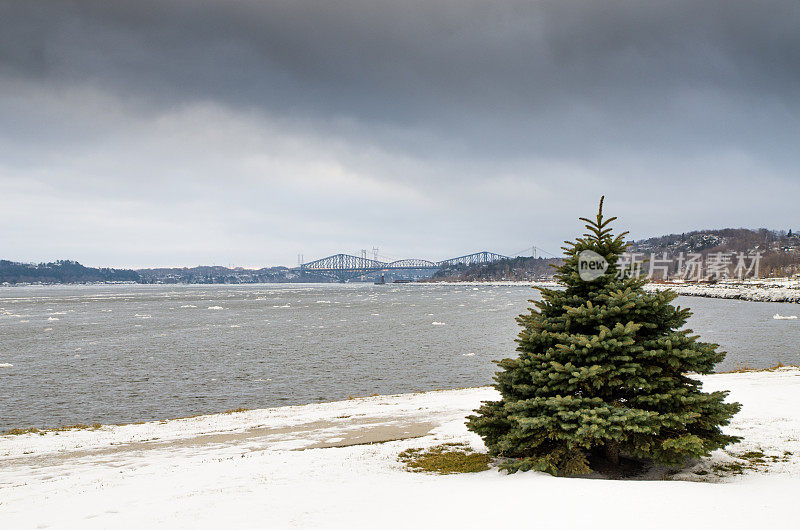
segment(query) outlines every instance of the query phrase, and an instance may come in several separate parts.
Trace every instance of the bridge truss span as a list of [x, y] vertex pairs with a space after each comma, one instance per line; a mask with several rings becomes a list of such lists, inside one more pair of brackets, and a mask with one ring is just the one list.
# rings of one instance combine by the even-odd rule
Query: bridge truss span
[[388, 267], [387, 263], [361, 257], [341, 253], [320, 259], [301, 265], [301, 269], [312, 270], [378, 270]]
[[388, 264], [388, 268], [393, 269], [410, 268], [415, 269], [430, 268], [439, 269], [438, 265], [434, 262], [428, 260], [411, 258], [413, 259], [407, 259], [399, 260], [392, 262]]
[[479, 252], [449, 259], [438, 262], [439, 267], [448, 266], [464, 265], [467, 266], [483, 264], [510, 258], [506, 256], [486, 251]]
[[401, 275], [411, 275], [411, 277], [427, 277], [443, 267], [454, 266], [468, 266], [488, 263], [508, 258], [503, 255], [486, 251], [475, 253], [435, 262], [430, 260], [414, 258], [385, 262], [342, 253], [333, 255], [306, 263], [301, 264], [298, 269], [301, 273], [311, 273], [344, 281], [366, 276], [373, 273], [384, 273], [395, 272]]

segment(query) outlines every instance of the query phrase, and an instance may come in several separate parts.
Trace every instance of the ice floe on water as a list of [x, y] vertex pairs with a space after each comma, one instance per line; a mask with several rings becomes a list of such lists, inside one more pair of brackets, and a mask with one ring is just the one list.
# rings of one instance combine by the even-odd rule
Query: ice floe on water
[[468, 353], [462, 354], [462, 356], [467, 357], [471, 357], [475, 356], [475, 353], [473, 352]]
[[431, 324], [435, 326], [444, 326], [447, 324], [443, 322], [433, 321]]
[[292, 307], [288, 304], [284, 304], [286, 305], [274, 305], [271, 307], [276, 308], [288, 308]]
[[778, 314], [773, 315], [773, 319], [778, 320], [794, 320], [798, 319], [798, 315], [786, 315], [786, 316]]
[[134, 317], [137, 318], [144, 319], [148, 319], [152, 318], [152, 315], [148, 314], [135, 314]]
[[12, 368], [13, 366], [13, 364], [9, 363], [0, 363], [0, 368]]
[[47, 321], [58, 321], [61, 320], [57, 317], [48, 317]]
[[209, 310], [221, 310], [225, 309], [221, 306], [210, 306], [206, 308]]

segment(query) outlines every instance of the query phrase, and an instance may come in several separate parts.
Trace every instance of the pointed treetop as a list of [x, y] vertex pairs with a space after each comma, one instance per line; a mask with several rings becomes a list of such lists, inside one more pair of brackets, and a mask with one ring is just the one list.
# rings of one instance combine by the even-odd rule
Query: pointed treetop
[[611, 229], [605, 227], [618, 218], [616, 217], [612, 217], [604, 220], [603, 215], [603, 208], [604, 196], [601, 196], [597, 215], [595, 220], [592, 220], [582, 217], [578, 219], [588, 223], [584, 226], [593, 234], [584, 234], [590, 238], [593, 236], [595, 240], [600, 240], [611, 233]]

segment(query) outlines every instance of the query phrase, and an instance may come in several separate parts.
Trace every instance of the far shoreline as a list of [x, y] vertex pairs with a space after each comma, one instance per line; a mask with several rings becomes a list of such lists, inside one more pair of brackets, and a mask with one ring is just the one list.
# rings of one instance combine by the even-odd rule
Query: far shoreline
[[[688, 296], [760, 302], [789, 303], [800, 304], [800, 279], [782, 278], [766, 278], [764, 279], [738, 281], [724, 280], [714, 284], [708, 283], [671, 282], [667, 283], [657, 282], [645, 284], [644, 289], [652, 292], [671, 289], [681, 296]], [[202, 286], [209, 287], [218, 286], [235, 287], [258, 286], [368, 285], [374, 285], [370, 282], [348, 282], [344, 283], [324, 282], [229, 283], [150, 283], [128, 282], [77, 282], [75, 283], [36, 283], [0, 284], [0, 288], [92, 286], [122, 286], [175, 287]], [[560, 283], [550, 280], [498, 280], [476, 281], [428, 281], [380, 284], [379, 289], [388, 286], [411, 285], [466, 286], [478, 287], [482, 286], [515, 287], [524, 286], [548, 288], [561, 288]]]

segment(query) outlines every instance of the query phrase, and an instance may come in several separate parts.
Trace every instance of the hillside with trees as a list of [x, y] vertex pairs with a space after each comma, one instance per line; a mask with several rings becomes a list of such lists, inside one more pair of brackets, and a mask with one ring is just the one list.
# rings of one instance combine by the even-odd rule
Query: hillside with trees
[[673, 234], [631, 242], [628, 252], [638, 252], [648, 255], [654, 254], [661, 255], [665, 253], [672, 256], [680, 254], [698, 253], [704, 256], [719, 253], [729, 254], [736, 253], [752, 254], [761, 253], [760, 277], [787, 277], [800, 273], [800, 236], [790, 229], [785, 231], [763, 229], [725, 228], [727, 229], [694, 231], [680, 234]]
[[47, 263], [34, 264], [14, 262], [6, 260], [0, 260], [0, 284], [39, 283], [45, 284], [62, 283], [128, 282], [140, 282], [140, 277], [136, 271], [125, 269], [99, 268], [86, 267], [75, 261], [63, 260]]

